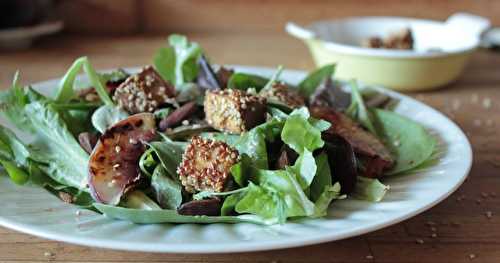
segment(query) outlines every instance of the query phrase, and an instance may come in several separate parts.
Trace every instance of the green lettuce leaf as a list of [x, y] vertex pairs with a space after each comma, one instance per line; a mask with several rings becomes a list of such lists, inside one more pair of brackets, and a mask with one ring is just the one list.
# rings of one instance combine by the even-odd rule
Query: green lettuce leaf
[[198, 44], [194, 42], [189, 42], [185, 36], [173, 34], [169, 36], [168, 40], [170, 47], [160, 48], [155, 55], [154, 60], [154, 64], [156, 69], [163, 78], [173, 84], [178, 88], [185, 83], [193, 81], [196, 77], [198, 73], [198, 66], [196, 62], [198, 58], [202, 53], [202, 50]]
[[379, 180], [360, 176], [358, 176], [356, 186], [351, 196], [358, 199], [365, 200], [373, 202], [378, 202], [382, 200], [386, 193], [391, 187], [382, 184]]
[[325, 187], [332, 186], [332, 177], [330, 167], [328, 161], [328, 157], [326, 153], [322, 153], [315, 158], [317, 170], [316, 175], [311, 183], [310, 188], [310, 197], [313, 202], [317, 201], [323, 193], [325, 189]]

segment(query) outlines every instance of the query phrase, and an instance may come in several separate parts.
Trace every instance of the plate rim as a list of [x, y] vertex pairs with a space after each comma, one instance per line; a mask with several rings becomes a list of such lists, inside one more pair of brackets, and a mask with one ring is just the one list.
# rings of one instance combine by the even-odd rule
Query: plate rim
[[[151, 244], [110, 240], [104, 240], [99, 238], [85, 237], [77, 237], [69, 235], [64, 235], [51, 230], [45, 231], [23, 223], [18, 223], [0, 216], [0, 226], [20, 232], [40, 237], [51, 240], [92, 247], [128, 251], [144, 252], [167, 253], [204, 254], [265, 251], [306, 246], [340, 240], [365, 234], [399, 223], [423, 212], [433, 207], [447, 198], [461, 186], [469, 174], [473, 163], [473, 153], [471, 145], [467, 137], [460, 127], [452, 120], [439, 111], [426, 104], [401, 93], [380, 87], [375, 88], [393, 96], [414, 102], [434, 114], [446, 119], [457, 131], [460, 138], [465, 144], [467, 151], [464, 155], [464, 159], [468, 162], [462, 176], [453, 187], [449, 188], [446, 192], [430, 202], [420, 207], [381, 223], [364, 224], [364, 227], [340, 234], [332, 233], [321, 235], [316, 234], [312, 236], [304, 237], [290, 237], [285, 240], [282, 239], [256, 242], [250, 242], [242, 247], [241, 243], [231, 244], [188, 244], [184, 243], [174, 244]], [[235, 65], [226, 65], [241, 71], [258, 71], [272, 73], [274, 69], [267, 67]], [[286, 69], [283, 74], [292, 75], [304, 75], [307, 71], [290, 69]], [[59, 78], [55, 78], [44, 81], [33, 83], [34, 86], [43, 86], [51, 82], [59, 81]], [[128, 67], [125, 69], [133, 71], [140, 67]]]

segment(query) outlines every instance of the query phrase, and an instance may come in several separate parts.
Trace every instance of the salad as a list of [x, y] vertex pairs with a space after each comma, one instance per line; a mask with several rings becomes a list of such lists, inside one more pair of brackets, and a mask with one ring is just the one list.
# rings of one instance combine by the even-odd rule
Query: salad
[[[392, 111], [397, 102], [394, 98], [370, 88], [358, 89], [356, 81], [340, 82], [333, 79], [335, 65], [328, 65], [311, 72], [297, 86], [281, 79], [281, 65], [271, 77], [239, 72], [227, 67], [216, 67], [212, 65], [199, 45], [180, 35], [171, 35], [166, 46], [159, 49], [153, 57], [153, 65], [144, 67], [138, 72], [128, 72], [121, 69], [108, 73], [96, 73], [87, 57], [78, 58], [61, 79], [52, 96], [45, 96], [28, 86], [19, 86], [19, 73], [15, 75], [12, 87], [0, 93], [0, 112], [17, 129], [16, 133], [0, 125], [0, 164], [14, 183], [42, 187], [66, 202], [104, 214], [109, 217], [139, 223], [228, 223], [247, 222], [259, 224], [280, 224], [292, 219], [324, 217], [329, 205], [339, 199], [353, 198], [375, 202], [382, 200], [390, 186], [382, 184], [385, 178], [406, 173], [428, 163], [435, 149], [436, 141], [421, 125]], [[89, 82], [80, 81], [77, 75], [83, 70]]]

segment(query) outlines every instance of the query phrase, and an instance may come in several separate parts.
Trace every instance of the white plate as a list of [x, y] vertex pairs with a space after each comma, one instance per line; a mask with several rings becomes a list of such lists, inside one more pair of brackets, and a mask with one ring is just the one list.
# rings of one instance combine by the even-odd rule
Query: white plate
[[[330, 208], [327, 218], [289, 222], [283, 225], [263, 226], [248, 224], [218, 224], [204, 225], [186, 224], [138, 225], [123, 221], [115, 221], [93, 212], [83, 211], [80, 217], [76, 215], [77, 208], [62, 202], [42, 189], [14, 185], [4, 176], [0, 176], [0, 198], [2, 205], [0, 212], [0, 225], [19, 231], [46, 238], [82, 245], [133, 251], [197, 253], [221, 253], [266, 250], [301, 246], [342, 239], [367, 233], [402, 221], [428, 209], [449, 196], [465, 179], [470, 169], [472, 161], [472, 153], [470, 145], [465, 135], [454, 123], [437, 111], [415, 100], [392, 91], [384, 90], [392, 96], [402, 100], [395, 111], [422, 124], [439, 138], [439, 157], [436, 165], [424, 170], [407, 175], [389, 178], [383, 182], [392, 186], [383, 202], [376, 203], [354, 200], [346, 200], [336, 201]], [[282, 76], [287, 82], [296, 83], [306, 74], [301, 71], [286, 70]], [[237, 67], [237, 70], [269, 75], [273, 73], [273, 69], [254, 67]], [[57, 85], [57, 79], [33, 85], [39, 89], [46, 92]], [[3, 119], [0, 123], [5, 124]]]

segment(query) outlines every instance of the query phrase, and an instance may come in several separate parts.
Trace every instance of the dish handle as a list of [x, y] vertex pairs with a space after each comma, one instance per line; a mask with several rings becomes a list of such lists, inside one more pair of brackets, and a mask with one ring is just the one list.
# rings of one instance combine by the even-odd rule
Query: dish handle
[[479, 39], [481, 38], [481, 34], [487, 30], [491, 26], [490, 22], [487, 18], [468, 13], [464, 13], [456, 13], [452, 15], [447, 19], [445, 23], [447, 27], [451, 27], [454, 28], [478, 38]]
[[291, 35], [297, 38], [304, 40], [312, 39], [316, 37], [315, 36], [314, 32], [296, 24], [292, 22], [288, 22], [285, 27], [286, 32]]

